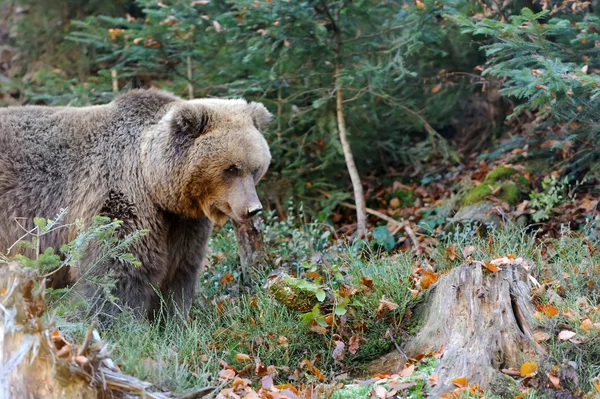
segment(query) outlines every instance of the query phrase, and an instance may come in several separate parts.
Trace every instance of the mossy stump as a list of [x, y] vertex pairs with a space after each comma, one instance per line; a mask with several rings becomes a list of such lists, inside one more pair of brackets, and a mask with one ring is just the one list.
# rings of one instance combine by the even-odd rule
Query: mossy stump
[[466, 206], [478, 203], [484, 201], [488, 195], [494, 195], [499, 199], [513, 206], [517, 204], [522, 197], [530, 191], [528, 181], [524, 176], [516, 170], [505, 166], [500, 166], [489, 172], [482, 183], [474, 188], [463, 198], [462, 205]]

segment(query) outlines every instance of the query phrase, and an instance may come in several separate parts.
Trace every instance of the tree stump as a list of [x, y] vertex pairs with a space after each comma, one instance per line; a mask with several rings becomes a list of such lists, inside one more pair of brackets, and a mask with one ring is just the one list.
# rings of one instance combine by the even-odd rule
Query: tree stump
[[252, 283], [251, 272], [256, 271], [267, 271], [268, 262], [264, 242], [260, 218], [256, 216], [244, 223], [234, 223], [234, 227], [239, 249], [242, 280], [244, 284]]
[[534, 341], [532, 328], [535, 324], [534, 309], [530, 299], [530, 289], [526, 269], [517, 265], [505, 266], [499, 271], [493, 274], [477, 263], [472, 265], [461, 265], [440, 278], [437, 284], [417, 311], [417, 316], [422, 322], [422, 326], [416, 336], [410, 339], [405, 346], [406, 354], [411, 357], [442, 350], [442, 354], [437, 371], [439, 381], [431, 393], [433, 398], [454, 388], [452, 380], [461, 377], [466, 377], [470, 384], [479, 384], [482, 389], [489, 389], [493, 382], [505, 377], [498, 370], [511, 367], [518, 370], [525, 361], [537, 361], [546, 356], [544, 349]]

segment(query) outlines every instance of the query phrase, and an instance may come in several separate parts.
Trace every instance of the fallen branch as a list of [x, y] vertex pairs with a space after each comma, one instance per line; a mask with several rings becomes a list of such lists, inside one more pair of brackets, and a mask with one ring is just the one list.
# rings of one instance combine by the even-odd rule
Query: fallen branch
[[[415, 249], [419, 248], [418, 247], [418, 239], [416, 235], [410, 226], [409, 222], [407, 221], [400, 222], [394, 219], [383, 213], [367, 207], [366, 209], [366, 213], [377, 217], [395, 226], [397, 231], [404, 229], [409, 236], [412, 242]], [[355, 205], [345, 202], [341, 202], [340, 205], [351, 209], [356, 209]]]

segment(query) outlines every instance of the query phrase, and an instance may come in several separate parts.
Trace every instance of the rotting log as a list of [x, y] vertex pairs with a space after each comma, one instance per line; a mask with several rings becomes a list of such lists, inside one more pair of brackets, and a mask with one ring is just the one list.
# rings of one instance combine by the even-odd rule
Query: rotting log
[[109, 357], [107, 351], [107, 345], [103, 343], [92, 324], [82, 345], [69, 342], [56, 331], [45, 326], [41, 318], [45, 308], [44, 296], [45, 288], [44, 284], [39, 284], [36, 274], [23, 268], [16, 262], [0, 263], [0, 399], [21, 398], [69, 399], [106, 398], [153, 398], [158, 399], [180, 397], [200, 398], [210, 393], [215, 388], [208, 388], [178, 396], [172, 393], [155, 390], [152, 384], [122, 373]]
[[539, 361], [546, 356], [545, 350], [533, 339], [534, 317], [534, 307], [530, 299], [530, 285], [526, 269], [519, 265], [505, 265], [499, 272], [491, 273], [477, 261], [471, 265], [460, 265], [441, 277], [415, 314], [422, 326], [417, 334], [406, 342], [404, 349], [409, 357], [441, 350], [441, 358], [437, 370], [438, 382], [431, 393], [431, 398], [455, 388], [451, 380], [461, 377], [466, 377], [470, 384], [479, 384], [482, 389], [490, 389], [498, 379], [506, 378], [499, 371], [505, 368], [519, 369], [525, 361]]
[[252, 280], [251, 275], [255, 272], [266, 272], [268, 264], [260, 218], [256, 216], [243, 223], [234, 223], [234, 228], [238, 244], [240, 257], [242, 280], [244, 284], [250, 284]]

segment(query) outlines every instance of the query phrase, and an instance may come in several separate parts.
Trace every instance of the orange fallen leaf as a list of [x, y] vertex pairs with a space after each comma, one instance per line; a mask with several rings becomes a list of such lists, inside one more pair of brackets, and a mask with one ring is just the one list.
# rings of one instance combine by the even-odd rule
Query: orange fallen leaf
[[423, 289], [425, 289], [429, 288], [432, 284], [438, 280], [438, 276], [434, 273], [430, 271], [425, 270], [420, 280], [420, 284]]
[[552, 305], [546, 304], [542, 304], [544, 305], [540, 305], [539, 310], [540, 310], [545, 314], [550, 317], [553, 317], [557, 315], [559, 311], [558, 312], [558, 308]]
[[468, 381], [466, 377], [460, 377], [453, 380], [452, 381], [456, 387], [457, 386], [459, 388], [466, 388], [468, 385]]
[[494, 273], [499, 271], [500, 270], [499, 267], [496, 266], [491, 263], [487, 262], [483, 262], [484, 267], [490, 271], [490, 272]]
[[600, 392], [600, 377], [595, 377], [592, 381], [593, 385], [597, 392]]
[[225, 285], [231, 283], [234, 279], [234, 278], [233, 274], [229, 273], [227, 273], [222, 277], [221, 282], [220, 280], [221, 285]]
[[587, 318], [583, 320], [580, 326], [581, 329], [585, 331], [588, 331], [594, 328], [594, 325], [591, 319]]
[[234, 356], [237, 361], [241, 363], [246, 362], [251, 360], [251, 358], [250, 356], [246, 354], [239, 353]]
[[451, 261], [455, 260], [458, 256], [458, 255], [455, 243], [445, 249], [444, 252], [444, 256]]
[[520, 370], [520, 376], [523, 377], [529, 377], [535, 375], [535, 374], [537, 370], [537, 363], [535, 362], [526, 362], [521, 365]]
[[435, 94], [436, 93], [440, 91], [442, 87], [442, 86], [443, 85], [440, 84], [436, 85], [431, 88], [431, 92]]

